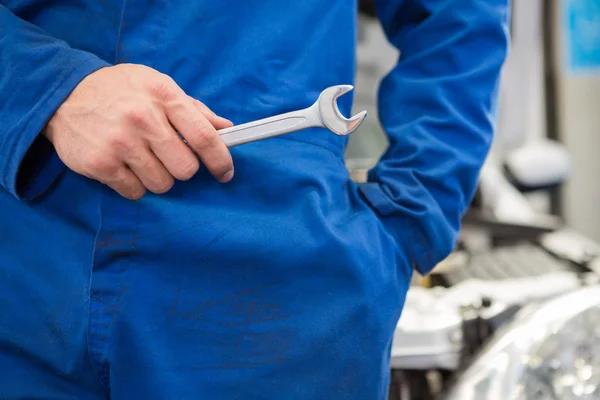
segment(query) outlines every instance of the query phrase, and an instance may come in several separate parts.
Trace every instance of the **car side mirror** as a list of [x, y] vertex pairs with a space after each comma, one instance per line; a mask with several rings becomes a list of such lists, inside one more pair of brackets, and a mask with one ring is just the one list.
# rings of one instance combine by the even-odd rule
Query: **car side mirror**
[[556, 187], [561, 184], [568, 178], [571, 168], [570, 156], [565, 146], [557, 142], [544, 139], [534, 141], [523, 146], [513, 151], [506, 156], [504, 164], [504, 171], [508, 180], [521, 192], [528, 192]]

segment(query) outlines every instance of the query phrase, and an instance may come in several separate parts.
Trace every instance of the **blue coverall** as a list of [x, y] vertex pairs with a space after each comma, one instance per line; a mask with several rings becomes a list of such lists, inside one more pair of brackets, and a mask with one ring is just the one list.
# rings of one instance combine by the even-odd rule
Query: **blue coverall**
[[[386, 399], [391, 341], [414, 267], [426, 274], [453, 249], [462, 215], [470, 201], [493, 136], [498, 82], [508, 45], [508, 0], [378, 0], [378, 14], [390, 42], [401, 50], [398, 64], [381, 83], [378, 100], [381, 120], [391, 145], [363, 185], [351, 182], [343, 161], [346, 139], [316, 128], [231, 149], [237, 175], [228, 185], [219, 183], [204, 170], [163, 195], [148, 194], [139, 201], [128, 201], [105, 186], [69, 171], [40, 132], [59, 105], [87, 74], [116, 63], [142, 63], [170, 75], [188, 93], [236, 124], [306, 107], [328, 86], [354, 82], [357, 4], [350, 0], [151, 0], [1, 0], [0, 5], [0, 354], [0, 399], [303, 399]], [[352, 94], [341, 97], [342, 113], [349, 116]]]

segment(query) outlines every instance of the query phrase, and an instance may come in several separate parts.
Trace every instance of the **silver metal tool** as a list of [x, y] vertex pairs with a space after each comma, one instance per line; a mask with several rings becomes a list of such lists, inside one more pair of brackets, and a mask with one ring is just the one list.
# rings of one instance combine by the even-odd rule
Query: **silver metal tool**
[[345, 136], [350, 134], [359, 126], [366, 116], [367, 112], [363, 110], [348, 120], [340, 113], [337, 103], [339, 97], [353, 89], [352, 85], [341, 85], [330, 87], [324, 90], [314, 104], [308, 108], [279, 115], [227, 128], [217, 131], [227, 146], [231, 147], [281, 135], [313, 127], [320, 127], [327, 128], [336, 135]]

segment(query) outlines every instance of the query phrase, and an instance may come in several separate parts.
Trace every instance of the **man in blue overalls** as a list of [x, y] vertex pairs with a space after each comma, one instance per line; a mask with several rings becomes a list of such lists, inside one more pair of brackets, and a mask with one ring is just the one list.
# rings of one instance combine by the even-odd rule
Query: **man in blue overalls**
[[[493, 136], [498, 80], [507, 49], [507, 0], [378, 0], [378, 14], [389, 40], [402, 52], [398, 64], [381, 83], [378, 101], [381, 121], [390, 140], [389, 148], [364, 185], [351, 182], [344, 164], [345, 138], [315, 128], [229, 149], [218, 138], [217, 129], [306, 107], [328, 86], [353, 83], [357, 8], [354, 1], [125, 0], [81, 1], [3, 0], [0, 4], [0, 399], [357, 399], [384, 399], [387, 393], [391, 339], [414, 268], [425, 274], [451, 251]], [[341, 112], [349, 116], [352, 95], [341, 97]]]

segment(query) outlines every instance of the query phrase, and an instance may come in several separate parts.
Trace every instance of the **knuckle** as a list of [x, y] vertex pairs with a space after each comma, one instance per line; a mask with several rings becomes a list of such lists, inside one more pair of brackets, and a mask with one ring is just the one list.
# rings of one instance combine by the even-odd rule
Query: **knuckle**
[[170, 101], [174, 99], [176, 95], [174, 88], [175, 83], [173, 79], [166, 75], [162, 75], [160, 78], [155, 80], [150, 86], [150, 90], [153, 95], [159, 99], [166, 101]]
[[136, 107], [132, 107], [128, 108], [126, 112], [124, 113], [124, 117], [127, 123], [134, 126], [139, 127], [144, 127], [148, 126], [150, 117], [148, 110], [147, 110], [142, 107], [138, 106]]
[[166, 130], [156, 131], [158, 133], [148, 138], [151, 144], [151, 148], [173, 148], [179, 144], [183, 140], [177, 135], [172, 135]]
[[136, 188], [138, 187], [130, 189], [126, 195], [126, 197], [132, 200], [138, 200], [142, 198], [145, 195], [146, 191], [144, 188]]
[[171, 178], [164, 178], [157, 182], [155, 187], [153, 188], [152, 192], [158, 194], [162, 194], [167, 192], [172, 188], [174, 184], [174, 180]]
[[190, 179], [198, 172], [199, 168], [199, 163], [197, 160], [193, 160], [193, 162], [189, 162], [186, 164], [182, 163], [176, 173], [176, 178], [179, 180], [186, 181]]
[[137, 200], [143, 197], [146, 193], [146, 189], [140, 182], [130, 178], [122, 181], [114, 182], [108, 185], [123, 196], [131, 200]]
[[181, 99], [172, 98], [169, 102], [168, 106], [170, 111], [176, 113], [185, 113], [189, 111], [188, 108], [189, 104], [187, 104], [183, 101], [181, 101]]
[[206, 105], [199, 100], [194, 98], [192, 98], [192, 104], [197, 108], [203, 110], [207, 108]]
[[133, 145], [131, 139], [124, 134], [114, 134], [107, 138], [107, 144], [109, 148], [113, 151], [118, 154], [128, 153], [131, 149]]
[[169, 75], [164, 73], [160, 73], [160, 80], [170, 85], [175, 85], [176, 83], [174, 79]]
[[196, 131], [194, 134], [196, 146], [200, 149], [213, 147], [217, 145], [219, 139], [218, 135], [212, 126], [207, 123], [198, 123]]
[[88, 169], [94, 172], [103, 176], [114, 176], [118, 174], [120, 167], [119, 163], [113, 157], [106, 155], [102, 154], [93, 156], [88, 159]]

